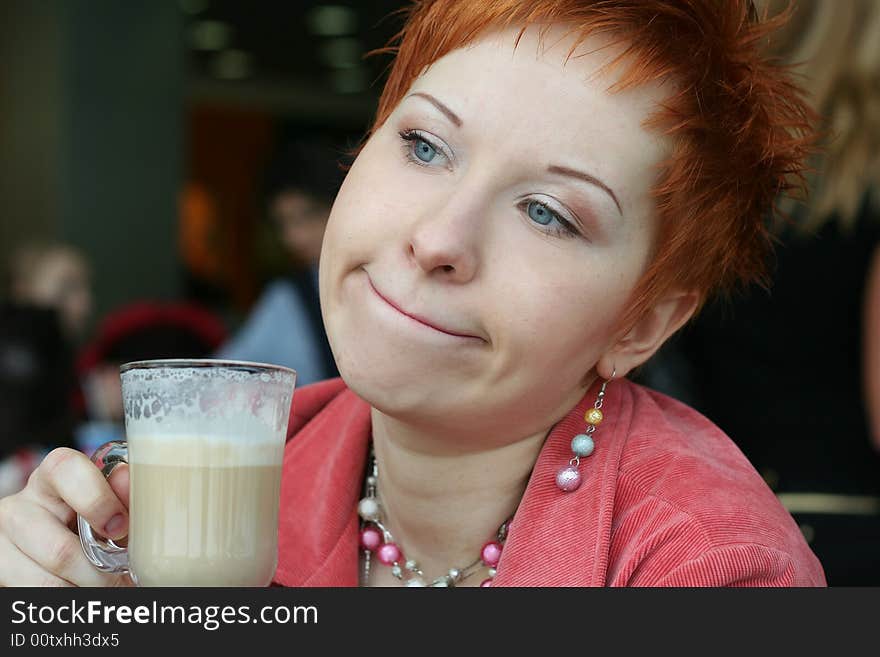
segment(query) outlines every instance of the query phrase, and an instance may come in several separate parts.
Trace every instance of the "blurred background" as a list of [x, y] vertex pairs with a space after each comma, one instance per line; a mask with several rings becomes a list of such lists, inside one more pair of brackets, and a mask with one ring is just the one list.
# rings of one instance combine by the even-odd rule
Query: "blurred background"
[[276, 146], [298, 135], [324, 134], [343, 149], [358, 142], [372, 115], [387, 57], [362, 58], [368, 50], [382, 46], [401, 24], [386, 17], [400, 4], [394, 0], [327, 4], [307, 1], [241, 3], [234, 0], [44, 0], [5, 0], [0, 7], [0, 181], [3, 215], [0, 225], [0, 258], [5, 262], [16, 245], [25, 241], [60, 241], [79, 248], [91, 266], [94, 297], [93, 320], [127, 300], [146, 298], [176, 299], [190, 294], [210, 296], [214, 304], [240, 314], [255, 300], [268, 267], [278, 266], [278, 254], [260, 232], [262, 176]]
[[[321, 322], [317, 291], [317, 261], [324, 225], [349, 151], [358, 144], [371, 120], [390, 57], [363, 55], [386, 44], [401, 26], [400, 0], [251, 2], [236, 0], [3, 0], [0, 4], [0, 256], [3, 276], [0, 300], [0, 496], [17, 491], [48, 449], [65, 444], [90, 452], [99, 444], [122, 435], [118, 364], [146, 358], [215, 356], [278, 363], [296, 368], [299, 386], [337, 374]], [[880, 89], [880, 0], [796, 0], [791, 22], [765, 46], [796, 72], [822, 122], [822, 151], [813, 159], [807, 202], [783, 204], [793, 222], [771, 226], [778, 245], [769, 291], [756, 289], [708, 308], [633, 378], [698, 408], [733, 438], [793, 515], [824, 566], [831, 585], [880, 584]], [[755, 0], [759, 11], [783, 11], [788, 0]]]
[[[274, 362], [297, 367], [300, 386], [336, 373], [322, 329], [316, 289], [316, 266], [324, 222], [350, 150], [360, 142], [372, 118], [389, 57], [364, 55], [383, 46], [401, 26], [397, 0], [253, 2], [230, 0], [4, 0], [0, 5], [0, 255], [3, 277], [0, 304], [0, 495], [18, 489], [44, 450], [63, 443], [88, 450], [122, 432], [118, 364], [144, 358], [217, 356]], [[281, 335], [305, 336], [285, 352], [271, 349]]]

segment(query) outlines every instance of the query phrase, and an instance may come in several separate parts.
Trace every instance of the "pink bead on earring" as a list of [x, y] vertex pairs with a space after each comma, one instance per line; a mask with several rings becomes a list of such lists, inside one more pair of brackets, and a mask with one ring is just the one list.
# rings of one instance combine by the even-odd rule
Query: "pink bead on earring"
[[616, 368], [614, 368], [611, 377], [603, 383], [592, 408], [587, 411], [584, 418], [587, 424], [586, 430], [572, 439], [571, 446], [574, 455], [569, 462], [568, 466], [561, 468], [556, 475], [556, 484], [563, 492], [571, 492], [578, 489], [582, 482], [582, 477], [579, 471], [580, 458], [590, 456], [593, 452], [595, 447], [592, 435], [604, 417], [601, 411], [607, 384], [616, 376]]

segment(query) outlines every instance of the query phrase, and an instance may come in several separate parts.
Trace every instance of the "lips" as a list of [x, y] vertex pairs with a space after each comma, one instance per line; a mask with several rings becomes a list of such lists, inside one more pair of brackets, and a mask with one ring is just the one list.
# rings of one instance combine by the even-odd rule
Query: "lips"
[[474, 339], [484, 341], [479, 336], [463, 333], [441, 325], [435, 321], [418, 314], [412, 313], [405, 310], [399, 305], [378, 290], [368, 275], [367, 278], [372, 289], [378, 296], [390, 306], [402, 314], [430, 328], [445, 334], [457, 337]]

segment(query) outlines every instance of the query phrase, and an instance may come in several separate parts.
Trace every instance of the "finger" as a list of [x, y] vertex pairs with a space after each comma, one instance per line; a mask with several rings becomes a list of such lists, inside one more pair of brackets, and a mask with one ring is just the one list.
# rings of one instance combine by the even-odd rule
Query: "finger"
[[[129, 498], [130, 492], [130, 473], [128, 464], [121, 464], [114, 468], [107, 480], [116, 495], [127, 510], [130, 506]], [[114, 540], [120, 546], [127, 547], [128, 536]]]
[[72, 587], [71, 583], [48, 572], [24, 554], [4, 536], [0, 533], [0, 585], [7, 587], [36, 586], [45, 587]]
[[114, 468], [111, 474], [107, 479], [112, 489], [120, 501], [127, 510], [130, 506], [129, 501], [129, 487], [130, 483], [129, 466], [126, 464], [121, 464]]
[[18, 495], [42, 506], [55, 515], [61, 522], [70, 526], [75, 525], [76, 517], [76, 512], [59, 497], [56, 492], [49, 490], [48, 484], [42, 480], [45, 474], [45, 470], [41, 470], [39, 465], [31, 474], [25, 487]]
[[77, 586], [113, 586], [117, 584], [118, 576], [100, 572], [91, 563], [83, 553], [79, 537], [62, 524], [52, 513], [39, 505], [28, 501], [21, 501], [12, 512], [8, 512], [4, 521], [4, 532], [19, 551], [33, 561], [44, 570]]
[[99, 533], [108, 538], [115, 539], [126, 536], [128, 527], [128, 515], [126, 509], [99, 469], [83, 453], [67, 448], [57, 448], [48, 454], [33, 474], [26, 487], [27, 497], [50, 511], [66, 526], [73, 520], [73, 513], [79, 513]]

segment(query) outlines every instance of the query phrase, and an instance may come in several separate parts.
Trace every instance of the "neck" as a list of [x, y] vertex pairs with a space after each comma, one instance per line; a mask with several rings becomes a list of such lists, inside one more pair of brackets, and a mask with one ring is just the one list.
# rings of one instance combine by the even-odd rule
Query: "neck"
[[486, 542], [494, 539], [499, 526], [513, 514], [518, 505], [549, 429], [501, 445], [485, 441], [471, 447], [450, 441], [385, 415], [374, 408], [372, 412], [373, 440], [379, 472], [378, 490], [387, 526], [407, 559], [416, 560], [429, 580], [446, 573], [452, 567], [463, 568], [475, 560]]

